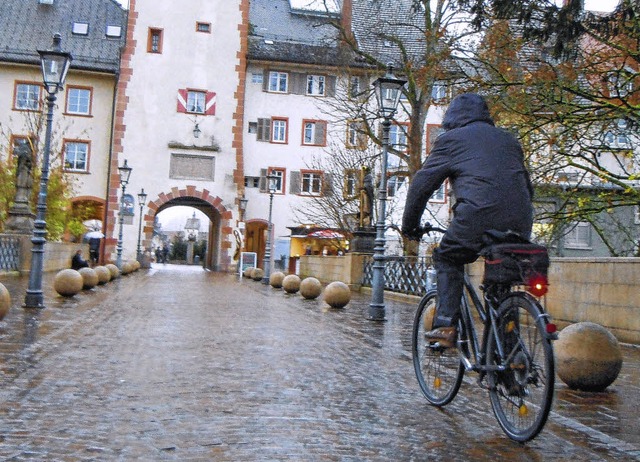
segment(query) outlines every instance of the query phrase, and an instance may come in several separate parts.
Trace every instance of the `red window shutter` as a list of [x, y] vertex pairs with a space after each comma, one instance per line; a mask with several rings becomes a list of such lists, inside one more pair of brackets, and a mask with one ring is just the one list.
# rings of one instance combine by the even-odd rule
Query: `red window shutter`
[[205, 114], [208, 115], [215, 115], [216, 99], [216, 93], [214, 92], [207, 92], [205, 98]]
[[183, 113], [187, 113], [187, 90], [185, 89], [179, 89], [178, 91], [177, 104], [177, 112]]

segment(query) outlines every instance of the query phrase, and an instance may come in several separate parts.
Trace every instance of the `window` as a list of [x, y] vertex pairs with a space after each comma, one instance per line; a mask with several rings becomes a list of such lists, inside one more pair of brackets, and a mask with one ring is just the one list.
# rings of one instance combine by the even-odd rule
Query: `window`
[[78, 22], [74, 22], [72, 28], [72, 33], [76, 35], [88, 35], [88, 30], [89, 24], [87, 23]]
[[285, 144], [288, 142], [287, 135], [288, 135], [287, 130], [288, 120], [286, 119], [273, 118], [271, 123], [272, 127], [272, 133], [271, 142], [276, 143], [280, 143]]
[[628, 135], [627, 122], [623, 119], [619, 119], [611, 130], [605, 133], [605, 144], [612, 148], [625, 148], [629, 147], [630, 143]]
[[113, 38], [117, 38], [121, 37], [122, 31], [122, 30], [121, 26], [111, 25], [107, 25], [106, 28], [106, 34], [105, 32], [106, 37]]
[[326, 130], [327, 124], [325, 121], [309, 120], [303, 120], [303, 130], [302, 143], [303, 145], [322, 146], [326, 145]]
[[15, 87], [15, 93], [14, 108], [20, 110], [31, 110], [36, 111], [40, 109], [40, 85], [31, 83], [17, 83]]
[[406, 152], [407, 148], [407, 139], [406, 132], [407, 128], [405, 125], [397, 124], [393, 124], [390, 126], [389, 137], [389, 146], [394, 150], [402, 152]]
[[322, 96], [326, 95], [325, 94], [325, 77], [320, 75], [307, 75], [307, 82], [306, 95]]
[[66, 111], [68, 114], [81, 115], [90, 115], [91, 111], [91, 102], [92, 92], [90, 88], [74, 87], [69, 86], [67, 89], [66, 106]]
[[186, 89], [180, 89], [178, 92], [178, 101], [177, 112], [206, 115], [215, 115], [216, 101], [216, 93], [204, 90]]
[[288, 93], [288, 73], [276, 71], [270, 71], [269, 73], [268, 92]]
[[640, 206], [638, 205], [637, 204], [634, 208], [634, 223], [636, 224], [640, 224]]
[[355, 98], [359, 96], [361, 96], [361, 78], [358, 76], [350, 76], [349, 79], [349, 96], [353, 98]]
[[263, 74], [261, 73], [252, 73], [251, 76], [251, 82], [254, 84], [262, 84], [263, 82]]
[[358, 170], [352, 169], [346, 169], [344, 173], [344, 182], [343, 197], [346, 199], [350, 199], [357, 198], [359, 194], [359, 176], [360, 174]]
[[88, 166], [89, 144], [90, 143], [82, 141], [66, 141], [64, 144], [64, 169], [68, 171], [81, 172], [88, 172]]
[[627, 96], [634, 91], [634, 80], [638, 75], [630, 69], [625, 68], [609, 75], [609, 87], [610, 97], [614, 98], [618, 97], [622, 98]]
[[587, 249], [591, 248], [591, 228], [589, 222], [577, 222], [569, 231], [565, 237], [565, 247], [570, 248], [583, 249]]
[[301, 189], [301, 194], [314, 195], [320, 195], [322, 191], [322, 173], [313, 171], [301, 171], [302, 180]]
[[163, 30], [155, 28], [149, 28], [148, 32], [148, 36], [147, 51], [150, 53], [162, 53], [163, 41]]
[[446, 197], [447, 186], [445, 181], [433, 194], [429, 200], [429, 202], [438, 203], [445, 203], [447, 195]]
[[[286, 169], [280, 168], [276, 168], [270, 167], [268, 170], [268, 175], [271, 175], [277, 177], [275, 181], [276, 193], [283, 194], [285, 193], [284, 184], [285, 186], [285, 175]], [[268, 191], [268, 184], [267, 186], [267, 193]]]
[[195, 91], [187, 91], [187, 112], [195, 113], [200, 114], [204, 114], [205, 110], [205, 92]]
[[196, 31], [198, 32], [207, 33], [211, 33], [211, 25], [210, 23], [202, 22], [196, 22]]
[[244, 186], [248, 188], [258, 188], [260, 183], [260, 177], [250, 176], [245, 176], [244, 179]]
[[347, 137], [346, 144], [348, 148], [363, 149], [366, 147], [366, 140], [365, 136], [363, 132], [363, 123], [360, 121], [352, 121], [347, 121]]
[[447, 88], [444, 84], [440, 83], [435, 83], [432, 89], [432, 99], [435, 101], [439, 101], [445, 99], [447, 94]]
[[405, 182], [406, 178], [404, 175], [394, 175], [389, 177], [387, 185], [388, 197], [394, 197], [399, 189], [400, 189]]

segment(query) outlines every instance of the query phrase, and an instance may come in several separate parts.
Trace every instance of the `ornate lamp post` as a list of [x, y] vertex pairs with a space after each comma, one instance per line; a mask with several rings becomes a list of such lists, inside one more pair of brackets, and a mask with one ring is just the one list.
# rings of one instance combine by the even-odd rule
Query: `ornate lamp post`
[[41, 169], [40, 188], [38, 198], [36, 219], [34, 223], [32, 255], [28, 288], [26, 292], [24, 307], [39, 308], [44, 307], [42, 287], [42, 276], [44, 261], [44, 245], [46, 241], [46, 203], [48, 190], [49, 170], [49, 162], [51, 145], [53, 114], [57, 92], [62, 89], [72, 60], [71, 54], [61, 51], [61, 34], [54, 34], [51, 50], [45, 51], [38, 50], [40, 57], [44, 86], [47, 92], [47, 112], [45, 142]]
[[402, 88], [407, 81], [394, 77], [391, 64], [389, 64], [386, 75], [377, 79], [373, 84], [377, 99], [379, 112], [383, 119], [382, 124], [383, 128], [381, 172], [381, 178], [378, 193], [379, 210], [377, 216], [372, 285], [372, 298], [368, 312], [368, 319], [382, 322], [385, 318], [384, 290], [385, 282], [385, 226], [387, 191], [387, 166], [389, 139], [391, 120], [397, 109]]
[[269, 206], [268, 223], [267, 234], [263, 264], [264, 268], [264, 275], [262, 281], [263, 284], [269, 284], [271, 264], [271, 245], [272, 223], [272, 215], [273, 197], [277, 189], [277, 181], [279, 177], [275, 175], [267, 175], [268, 187], [270, 198]]
[[124, 200], [127, 183], [128, 184], [132, 168], [128, 166], [126, 158], [124, 161], [124, 165], [118, 167], [121, 189], [121, 194], [119, 212], [119, 231], [117, 245], [116, 249], [117, 253], [116, 265], [120, 270], [122, 267], [123, 234], [124, 214]]
[[142, 188], [140, 193], [138, 193], [138, 202], [140, 210], [139, 228], [137, 246], [137, 261], [142, 263], [141, 232], [142, 231], [143, 211], [144, 206], [146, 202], [147, 195], [144, 191], [144, 188]]

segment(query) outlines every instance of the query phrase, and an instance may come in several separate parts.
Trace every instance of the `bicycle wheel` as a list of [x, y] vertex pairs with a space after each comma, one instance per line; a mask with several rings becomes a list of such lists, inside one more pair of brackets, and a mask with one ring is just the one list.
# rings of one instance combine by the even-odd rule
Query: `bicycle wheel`
[[464, 373], [464, 367], [459, 358], [457, 348], [450, 348], [432, 347], [423, 335], [431, 329], [432, 321], [436, 305], [436, 294], [432, 292], [423, 297], [419, 304], [413, 325], [412, 342], [412, 354], [414, 367], [417, 379], [422, 392], [430, 403], [437, 406], [443, 406], [449, 403], [456, 395], [460, 387]]
[[[491, 404], [495, 415], [503, 431], [512, 439], [519, 442], [525, 442], [534, 438], [542, 429], [545, 424], [552, 405], [555, 375], [553, 351], [551, 341], [546, 333], [544, 320], [540, 316], [544, 311], [533, 298], [523, 293], [515, 293], [508, 296], [500, 305], [498, 311], [499, 317], [496, 331], [490, 330], [487, 346], [487, 365], [506, 365], [506, 370], [501, 372], [490, 372], [488, 376]], [[500, 357], [496, 345], [497, 341], [502, 342], [505, 356], [504, 360]]]

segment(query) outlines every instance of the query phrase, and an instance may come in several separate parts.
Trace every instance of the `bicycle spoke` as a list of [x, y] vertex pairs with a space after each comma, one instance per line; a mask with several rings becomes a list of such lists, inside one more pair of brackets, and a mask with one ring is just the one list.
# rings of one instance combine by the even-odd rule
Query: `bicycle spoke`
[[424, 395], [431, 404], [441, 406], [450, 402], [456, 395], [461, 383], [464, 371], [458, 355], [457, 349], [453, 348], [446, 349], [432, 346], [425, 338], [425, 333], [431, 329], [431, 319], [432, 313], [435, 309], [435, 296], [427, 296], [420, 302], [413, 327], [412, 348], [414, 368], [421, 390]]
[[[501, 426], [507, 435], [516, 441], [527, 441], [535, 437], [545, 424], [551, 406], [554, 378], [553, 354], [551, 344], [541, 331], [541, 326], [535, 322], [542, 308], [529, 298], [521, 294], [515, 294], [502, 303], [500, 311], [502, 314], [497, 333], [492, 332], [488, 343], [488, 364], [505, 365], [505, 371], [490, 374], [490, 395], [494, 412]], [[496, 342], [501, 342], [508, 353], [504, 363], [497, 352]], [[508, 327], [513, 321], [518, 325], [516, 329]]]

